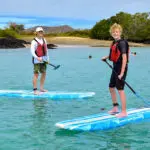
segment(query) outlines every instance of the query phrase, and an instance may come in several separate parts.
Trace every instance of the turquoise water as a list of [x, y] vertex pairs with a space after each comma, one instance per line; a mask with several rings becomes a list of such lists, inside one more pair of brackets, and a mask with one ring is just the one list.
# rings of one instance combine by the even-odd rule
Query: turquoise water
[[[57, 101], [45, 99], [35, 100], [31, 99], [5, 98], [0, 97], [0, 150], [102, 150], [100, 149], [121, 150], [137, 150], [139, 149], [150, 150], [150, 137], [149, 122], [143, 122], [136, 124], [131, 124], [114, 130], [93, 132], [73, 132], [61, 130], [54, 126], [56, 122], [77, 117], [103, 112], [107, 112], [111, 107], [111, 101], [108, 89], [109, 78], [111, 71], [109, 67], [100, 60], [101, 57], [108, 54], [108, 48], [92, 48], [86, 47], [64, 48], [66, 47], [53, 50], [49, 50], [50, 59], [52, 64], [59, 64], [62, 66], [57, 70], [53, 70], [49, 65], [47, 69], [47, 77], [45, 85], [45, 88], [52, 91], [74, 91], [85, 92], [89, 91], [96, 92], [95, 97], [87, 100], [63, 100]], [[22, 89], [27, 90], [32, 89], [32, 64], [29, 49], [18, 49], [16, 50], [13, 49], [9, 50], [0, 50], [1, 59], [0, 60], [1, 67], [0, 80], [0, 89], [13, 89], [18, 90]], [[136, 91], [147, 100], [150, 100], [150, 95], [149, 91], [150, 87], [150, 64], [149, 60], [150, 52], [150, 48], [131, 48], [131, 51], [137, 51], [137, 57], [131, 56], [130, 59], [129, 71], [127, 80]], [[139, 99], [126, 87], [127, 103], [128, 108], [133, 108], [143, 106], [143, 101]], [[89, 54], [94, 57], [90, 60], [88, 58]], [[100, 110], [105, 107], [104, 111]]]

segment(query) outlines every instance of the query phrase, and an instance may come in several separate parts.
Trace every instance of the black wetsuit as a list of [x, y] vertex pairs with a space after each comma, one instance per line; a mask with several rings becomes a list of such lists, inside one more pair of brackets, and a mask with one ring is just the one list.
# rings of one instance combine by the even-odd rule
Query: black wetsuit
[[[123, 80], [127, 79], [126, 78], [128, 67], [128, 63], [129, 59], [128, 61], [129, 57], [128, 59], [129, 47], [128, 42], [125, 40], [122, 39], [118, 41], [115, 41], [118, 42], [118, 49], [120, 50], [121, 54], [117, 62], [115, 63], [113, 63], [113, 67], [114, 71], [113, 70], [111, 76], [110, 80], [109, 87], [113, 88], [115, 87], [119, 90], [123, 90], [124, 88], [125, 83], [124, 82]], [[125, 69], [124, 74], [122, 78], [122, 80], [118, 79], [118, 76], [117, 75], [119, 75], [120, 75], [122, 66], [122, 54], [126, 54], [127, 56], [127, 63]], [[114, 40], [113, 44], [115, 44], [115, 42]], [[116, 72], [117, 74], [116, 76]]]

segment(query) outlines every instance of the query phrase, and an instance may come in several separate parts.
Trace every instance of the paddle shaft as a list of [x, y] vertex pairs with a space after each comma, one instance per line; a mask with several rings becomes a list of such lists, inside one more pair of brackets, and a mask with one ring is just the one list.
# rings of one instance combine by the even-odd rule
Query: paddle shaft
[[53, 69], [57, 69], [61, 66], [59, 65], [55, 66], [54, 64], [49, 63], [45, 61], [42, 61], [45, 63], [53, 67], [55, 68]]
[[58, 67], [52, 64], [48, 64], [50, 63], [47, 64], [55, 68]]

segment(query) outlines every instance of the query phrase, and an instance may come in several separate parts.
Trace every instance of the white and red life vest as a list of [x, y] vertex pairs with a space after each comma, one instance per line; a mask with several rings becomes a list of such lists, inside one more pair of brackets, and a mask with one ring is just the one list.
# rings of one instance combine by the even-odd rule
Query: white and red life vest
[[35, 39], [34, 39], [37, 43], [38, 45], [35, 51], [35, 54], [39, 57], [46, 56], [47, 52], [47, 47], [45, 42], [43, 38], [43, 44], [41, 44]]

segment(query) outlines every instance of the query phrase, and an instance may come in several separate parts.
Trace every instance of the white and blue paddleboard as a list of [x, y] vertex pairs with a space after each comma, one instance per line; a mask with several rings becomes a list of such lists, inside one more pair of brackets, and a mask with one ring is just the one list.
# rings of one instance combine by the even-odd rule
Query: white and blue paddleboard
[[81, 99], [93, 97], [96, 94], [93, 92], [40, 92], [40, 94], [38, 95], [34, 95], [33, 91], [23, 90], [0, 90], [0, 97], [13, 97], [28, 98], [42, 98], [57, 99]]
[[106, 130], [111, 129], [123, 126], [130, 123], [133, 123], [141, 121], [148, 119], [150, 119], [150, 108], [143, 108], [139, 109], [133, 109], [128, 111], [128, 116], [123, 118], [118, 118], [114, 115], [104, 114], [104, 113], [86, 116], [70, 120], [66, 120], [66, 121], [59, 122], [55, 124], [58, 128], [70, 130], [83, 131], [89, 131]]

